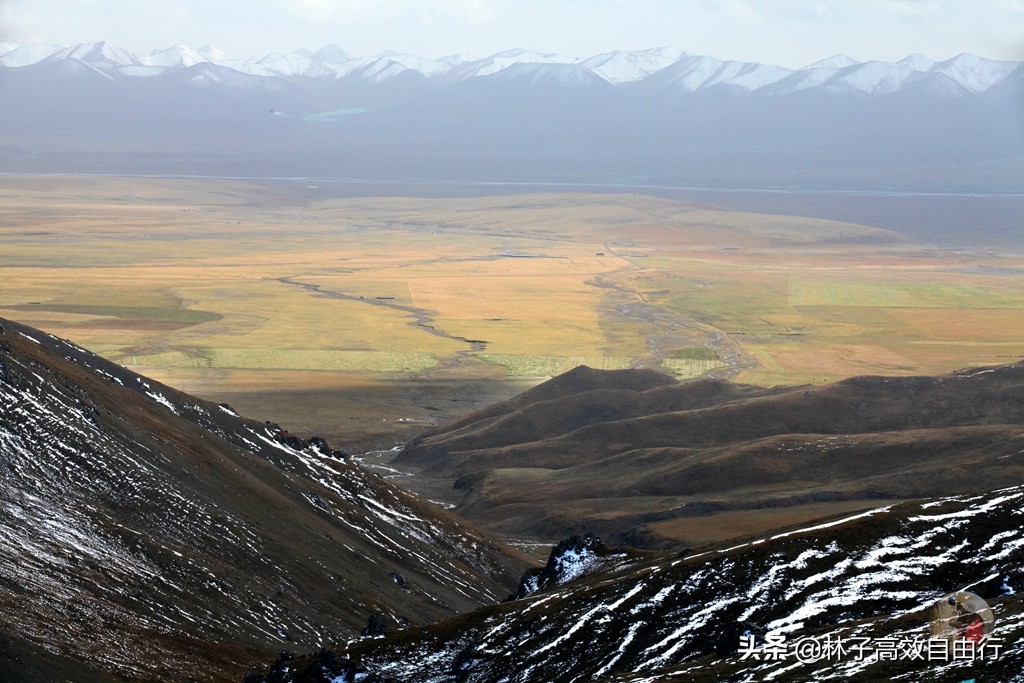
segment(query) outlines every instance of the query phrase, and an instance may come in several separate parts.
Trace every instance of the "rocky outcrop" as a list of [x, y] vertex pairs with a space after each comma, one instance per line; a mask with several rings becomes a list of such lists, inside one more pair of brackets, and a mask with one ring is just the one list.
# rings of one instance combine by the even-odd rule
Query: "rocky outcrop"
[[531, 569], [522, 575], [517, 592], [509, 599], [521, 599], [540, 591], [551, 589], [574, 580], [606, 564], [606, 560], [612, 556], [621, 559], [627, 555], [623, 552], [618, 552], [607, 546], [598, 538], [590, 533], [586, 535], [576, 535], [562, 541], [551, 550], [549, 558], [544, 567]]

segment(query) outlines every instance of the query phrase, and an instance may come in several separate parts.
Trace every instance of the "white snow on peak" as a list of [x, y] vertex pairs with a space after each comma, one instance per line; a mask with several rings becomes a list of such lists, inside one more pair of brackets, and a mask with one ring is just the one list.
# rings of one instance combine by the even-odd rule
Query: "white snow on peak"
[[255, 62], [257, 66], [272, 73], [284, 76], [301, 76], [315, 78], [327, 77], [340, 78], [351, 75], [377, 84], [411, 70], [428, 77], [432, 77], [449, 71], [451, 66], [442, 62], [389, 51], [371, 57], [349, 58], [336, 46], [328, 46], [314, 54], [302, 49], [286, 55], [269, 55]]
[[474, 61], [474, 58], [461, 53], [447, 55], [437, 60], [438, 61], [447, 64], [451, 66], [455, 66], [473, 61]]
[[453, 65], [440, 60], [433, 60], [421, 58], [413, 55], [392, 53], [388, 57], [390, 60], [404, 67], [418, 72], [428, 77], [432, 77], [446, 73], [451, 70]]
[[378, 55], [348, 59], [342, 62], [322, 62], [313, 58], [310, 69], [304, 74], [310, 76], [330, 73], [336, 78], [351, 76], [377, 83], [387, 80], [410, 70], [431, 77], [450, 71], [451, 66], [438, 60], [431, 60], [409, 55], [387, 51]]
[[372, 83], [380, 83], [396, 77], [409, 70], [409, 68], [388, 56], [380, 56], [362, 65], [357, 69], [351, 72], [352, 76], [365, 80]]
[[464, 69], [460, 69], [465, 77], [488, 75], [501, 71], [515, 64], [532, 63], [563, 64], [577, 61], [576, 59], [553, 54], [543, 54], [520, 49], [513, 49], [464, 65]]
[[720, 85], [732, 87], [750, 91], [759, 89], [787, 78], [794, 74], [791, 70], [776, 66], [736, 61], [724, 61], [708, 56], [686, 55], [670, 65], [658, 71], [652, 76], [658, 83], [689, 92]]
[[661, 62], [666, 66], [688, 55], [683, 49], [674, 47], [656, 47], [630, 52], [630, 54], [640, 56]]
[[332, 43], [322, 48], [309, 56], [313, 60], [320, 62], [335, 64], [339, 64], [347, 61], [351, 58], [342, 48]]
[[843, 54], [836, 54], [818, 61], [801, 70], [818, 69], [827, 69], [838, 70], [858, 64], [859, 62], [848, 56]]
[[206, 45], [198, 49], [197, 52], [209, 60], [216, 62], [221, 62], [230, 61], [232, 57], [214, 46], [210, 45]]
[[271, 54], [258, 60], [256, 64], [272, 72], [282, 75], [303, 75], [311, 68], [311, 59], [297, 52], [285, 55]]
[[0, 56], [0, 67], [15, 67], [26, 66], [38, 63], [65, 49], [65, 46], [49, 43], [41, 43], [17, 45], [14, 47]]
[[145, 63], [151, 66], [174, 67], [186, 67], [211, 60], [201, 53], [186, 45], [176, 45], [163, 50], [153, 52], [149, 57], [145, 58]]
[[207, 62], [208, 64], [215, 65], [233, 70], [249, 76], [274, 76], [281, 75], [276, 72], [261, 65], [257, 59], [254, 58], [243, 61], [230, 59]]
[[1021, 67], [1021, 62], [1003, 61], [992, 60], [979, 57], [975, 55], [964, 53], [946, 61], [937, 63], [932, 67], [931, 71], [943, 74], [951, 78], [970, 90], [976, 92], [984, 92], [1016, 70]]
[[935, 62], [929, 58], [919, 53], [914, 53], [897, 62], [897, 64], [919, 71], [928, 71], [934, 66]]
[[182, 68], [199, 64], [211, 64], [231, 69], [245, 74], [259, 76], [272, 76], [277, 74], [259, 65], [258, 59], [239, 60], [232, 57], [215, 46], [206, 45], [198, 49], [194, 49], [187, 46], [178, 46], [196, 61], [192, 64], [183, 64], [177, 65], [173, 68]]
[[656, 48], [648, 50], [629, 52], [617, 51], [598, 55], [578, 62], [611, 83], [622, 83], [639, 81], [681, 59], [685, 54], [682, 50], [671, 48]]
[[780, 81], [792, 74], [791, 70], [775, 66], [751, 63], [743, 65], [735, 75], [719, 82], [733, 86], [752, 91]]
[[189, 84], [195, 87], [207, 87], [219, 85], [225, 86], [230, 88], [254, 90], [261, 88], [275, 90], [281, 88], [277, 82], [259, 77], [269, 75], [268, 72], [254, 74], [210, 63], [202, 63], [194, 67], [195, 71], [188, 80]]
[[638, 64], [630, 55], [619, 51], [594, 56], [579, 63], [611, 83], [623, 83], [641, 80], [651, 73]]
[[84, 43], [66, 48], [48, 57], [46, 61], [53, 61], [67, 59], [76, 59], [100, 69], [114, 69], [120, 67], [134, 65], [144, 65], [145, 63], [141, 58], [129, 51], [106, 41], [91, 43]]
[[[773, 95], [822, 87], [829, 91], [888, 95], [910, 84], [921, 84], [935, 94], [958, 96], [986, 91], [1022, 67], [1022, 62], [990, 60], [966, 53], [939, 63], [916, 53], [894, 63], [875, 61], [861, 63], [840, 53], [795, 71], [777, 66], [749, 62], [725, 61], [709, 56], [690, 55], [679, 48], [661, 47], [642, 50], [609, 52], [582, 59], [555, 54], [534, 52], [518, 48], [474, 60], [460, 54], [433, 60], [391, 51], [354, 59], [334, 43], [313, 52], [304, 48], [286, 55], [273, 54], [239, 61], [210, 45], [197, 49], [181, 44], [142, 57], [108, 42], [85, 43], [68, 47], [52, 44], [23, 44], [0, 41], [0, 67], [20, 67], [38, 63], [68, 61], [64, 68], [81, 71], [83, 64], [107, 78], [116, 76], [151, 77], [175, 69], [214, 64], [246, 75], [334, 79], [351, 76], [378, 84], [411, 71], [430, 79], [441, 78], [448, 82], [495, 74], [517, 65], [575, 65], [581, 72], [535, 72], [530, 77], [577, 83], [584, 81], [582, 69], [612, 85], [645, 81], [686, 92], [722, 85], [753, 92], [767, 87]], [[212, 77], [205, 73], [198, 80], [209, 81]], [[247, 80], [243, 87], [254, 87]]]
[[772, 90], [779, 93], [787, 93], [814, 88], [821, 85], [835, 76], [839, 69], [824, 67], [807, 67], [791, 74], [775, 84], [772, 84]]
[[597, 562], [597, 557], [589, 547], [581, 549], [568, 549], [560, 556], [556, 560], [557, 582], [560, 585], [570, 582], [583, 574]]
[[899, 90], [902, 86], [915, 71], [907, 66], [877, 61], [872, 61], [843, 69], [825, 83], [825, 87], [831, 90], [851, 90], [863, 93], [888, 94]]
[[508, 81], [526, 82], [533, 86], [548, 85], [576, 86], [602, 84], [602, 79], [591, 71], [578, 64], [516, 63], [497, 73], [491, 75], [491, 77]]
[[411, 70], [401, 64], [389, 59], [386, 60], [382, 59], [370, 65], [360, 73], [361, 75], [368, 80], [375, 83], [380, 83], [391, 79]]
[[685, 56], [673, 64], [658, 72], [658, 76], [664, 83], [677, 87], [686, 92], [692, 92], [706, 86], [713, 85], [737, 76], [744, 64], [740, 62], [725, 62], [709, 56]]

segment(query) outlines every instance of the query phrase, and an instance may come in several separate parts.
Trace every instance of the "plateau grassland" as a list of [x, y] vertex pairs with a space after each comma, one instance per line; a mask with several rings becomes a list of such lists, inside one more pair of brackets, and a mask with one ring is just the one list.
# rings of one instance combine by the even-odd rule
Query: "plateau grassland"
[[300, 431], [318, 432], [351, 449], [382, 445], [510, 395], [581, 363], [600, 368], [655, 367], [688, 378], [708, 373], [762, 385], [828, 382], [856, 374], [936, 374], [963, 367], [1014, 361], [1024, 354], [1024, 261], [1020, 254], [929, 245], [889, 230], [820, 219], [747, 213], [704, 204], [628, 194], [541, 194], [466, 198], [332, 197], [330, 187], [309, 182], [90, 177], [10, 177], [0, 188], [0, 314], [63, 336], [146, 375], [260, 417], [272, 417]]

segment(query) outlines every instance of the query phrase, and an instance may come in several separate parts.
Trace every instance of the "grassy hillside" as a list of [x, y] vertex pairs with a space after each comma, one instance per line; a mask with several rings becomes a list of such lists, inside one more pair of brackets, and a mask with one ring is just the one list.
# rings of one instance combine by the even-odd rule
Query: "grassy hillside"
[[457, 512], [512, 537], [531, 536], [553, 541], [573, 533], [590, 532], [631, 545], [700, 546], [891, 501], [992, 488], [1024, 478], [1020, 444], [1024, 434], [1024, 367], [1019, 363], [932, 377], [857, 377], [820, 387], [778, 387], [770, 389], [709, 379], [682, 384], [651, 371], [601, 371], [580, 367], [519, 396], [421, 436], [394, 460], [394, 466], [419, 473], [407, 483], [417, 488], [421, 479], [452, 482]]

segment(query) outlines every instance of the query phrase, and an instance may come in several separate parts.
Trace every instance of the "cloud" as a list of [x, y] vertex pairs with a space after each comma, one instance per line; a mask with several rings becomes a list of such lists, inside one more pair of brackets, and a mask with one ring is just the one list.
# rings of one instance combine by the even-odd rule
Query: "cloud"
[[879, 8], [886, 12], [907, 18], [924, 18], [942, 16], [945, 12], [943, 3], [936, 0], [881, 0], [875, 3]]
[[179, 3], [172, 0], [161, 0], [153, 4], [163, 13], [163, 14], [182, 19], [188, 18], [189, 14], [185, 9], [181, 7]]
[[486, 0], [279, 0], [280, 5], [303, 20], [324, 23], [350, 24], [367, 21], [372, 22], [413, 16], [417, 16], [424, 20], [434, 21], [439, 18], [454, 19], [472, 25], [492, 20], [497, 15], [490, 3]]
[[747, 2], [743, 0], [725, 0], [724, 5], [726, 10], [735, 17], [747, 23], [761, 23], [765, 18]]

